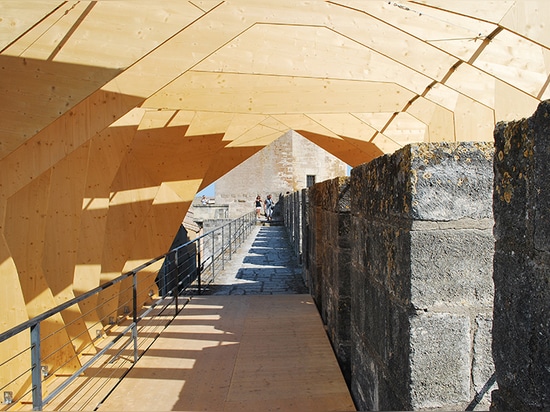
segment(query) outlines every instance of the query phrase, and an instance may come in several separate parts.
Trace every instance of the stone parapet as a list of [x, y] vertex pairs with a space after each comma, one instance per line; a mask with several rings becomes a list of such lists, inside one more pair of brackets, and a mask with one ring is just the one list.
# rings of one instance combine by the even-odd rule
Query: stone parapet
[[355, 168], [351, 172], [352, 251], [351, 288], [352, 392], [359, 408], [369, 410], [463, 409], [469, 406], [491, 378], [492, 370], [490, 346], [481, 336], [486, 336], [491, 327], [493, 292], [492, 281], [493, 225], [491, 201], [493, 145], [486, 143], [441, 143], [410, 145], [396, 152]]
[[550, 184], [548, 178], [550, 171], [550, 100], [540, 104], [533, 117], [515, 122], [498, 124], [495, 131], [494, 188], [495, 234], [496, 239], [494, 265], [495, 300], [493, 334], [493, 353], [499, 390], [493, 392], [493, 410], [550, 410]]
[[310, 289], [325, 325], [345, 378], [350, 384], [351, 378], [351, 370], [350, 357], [351, 353], [350, 330], [350, 275], [351, 271], [350, 242], [350, 195], [349, 178], [342, 177], [330, 180], [314, 185], [309, 191], [309, 232], [310, 241], [307, 252], [314, 264], [306, 267], [306, 278], [309, 279]]
[[492, 207], [492, 167], [493, 145], [488, 143], [442, 143], [412, 145], [353, 169], [350, 178], [334, 179], [314, 185], [302, 199], [302, 236], [295, 236], [294, 241], [302, 241], [306, 280], [317, 305], [359, 410], [399, 410], [489, 408], [488, 392], [494, 383], [491, 341], [493, 292], [492, 273], [494, 243]]

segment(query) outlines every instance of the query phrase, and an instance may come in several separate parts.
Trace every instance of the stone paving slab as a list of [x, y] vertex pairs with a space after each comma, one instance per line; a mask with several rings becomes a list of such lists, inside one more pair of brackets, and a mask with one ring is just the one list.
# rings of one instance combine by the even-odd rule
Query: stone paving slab
[[285, 294], [298, 294], [309, 293], [302, 279], [302, 269], [299, 264], [288, 241], [286, 230], [283, 226], [256, 226], [248, 238], [232, 256], [232, 260], [225, 263], [225, 269], [217, 273], [213, 282], [204, 289], [203, 294], [218, 295], [262, 295]]

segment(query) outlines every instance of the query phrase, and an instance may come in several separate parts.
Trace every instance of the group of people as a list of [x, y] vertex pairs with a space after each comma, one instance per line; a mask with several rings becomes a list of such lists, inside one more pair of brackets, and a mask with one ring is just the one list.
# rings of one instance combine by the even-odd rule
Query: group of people
[[255, 202], [255, 207], [256, 215], [257, 219], [260, 219], [261, 211], [263, 207], [267, 221], [271, 221], [272, 219], [274, 204], [274, 202], [270, 193], [262, 203], [261, 195], [257, 195]]

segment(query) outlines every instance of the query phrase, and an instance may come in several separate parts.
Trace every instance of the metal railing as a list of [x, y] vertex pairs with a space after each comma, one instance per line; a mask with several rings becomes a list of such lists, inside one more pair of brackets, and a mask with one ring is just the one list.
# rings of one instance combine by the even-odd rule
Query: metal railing
[[[100, 402], [130, 369], [168, 323], [172, 321], [193, 294], [202, 292], [204, 287], [215, 280], [216, 275], [251, 232], [256, 220], [253, 212], [234, 220], [145, 263], [140, 266], [0, 334], [0, 393], [4, 394], [0, 410], [8, 410], [15, 406], [19, 409], [26, 404], [34, 410], [42, 410], [46, 404], [54, 404], [53, 409], [90, 409], [90, 403]], [[93, 381], [94, 388], [84, 388]], [[64, 397], [59, 395], [68, 392]]]

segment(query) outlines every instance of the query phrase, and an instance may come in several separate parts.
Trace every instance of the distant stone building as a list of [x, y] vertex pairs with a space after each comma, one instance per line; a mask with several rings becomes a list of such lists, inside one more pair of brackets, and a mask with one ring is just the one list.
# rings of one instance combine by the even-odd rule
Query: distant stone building
[[[345, 175], [348, 165], [294, 131], [289, 131], [269, 145], [216, 181], [215, 186], [215, 207], [228, 206], [228, 218], [235, 218], [254, 210], [254, 201], [258, 193], [265, 201], [266, 195], [271, 194], [276, 203], [286, 192], [293, 192], [312, 185], [312, 184]], [[195, 208], [195, 217], [199, 217], [200, 213], [199, 208]]]

